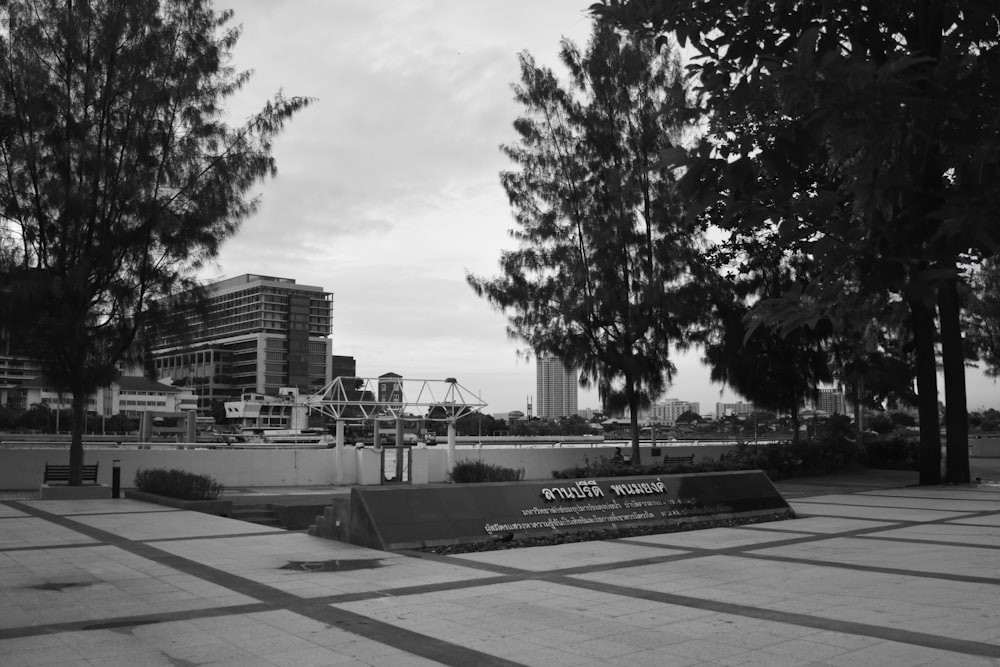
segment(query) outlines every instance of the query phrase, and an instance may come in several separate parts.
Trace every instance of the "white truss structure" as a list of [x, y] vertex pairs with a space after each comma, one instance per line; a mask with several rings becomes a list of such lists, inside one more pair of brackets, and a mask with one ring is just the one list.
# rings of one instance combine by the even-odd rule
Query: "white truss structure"
[[[452, 422], [487, 405], [471, 391], [463, 387], [453, 378], [442, 380], [412, 379], [390, 376], [381, 378], [337, 377], [317, 392], [305, 398], [304, 403], [310, 411], [315, 411], [338, 421], [361, 421], [380, 419], [422, 418], [431, 421]], [[378, 401], [380, 385], [391, 389], [390, 400]], [[443, 416], [429, 416], [433, 412]], [[376, 397], [367, 400], [363, 397]]]

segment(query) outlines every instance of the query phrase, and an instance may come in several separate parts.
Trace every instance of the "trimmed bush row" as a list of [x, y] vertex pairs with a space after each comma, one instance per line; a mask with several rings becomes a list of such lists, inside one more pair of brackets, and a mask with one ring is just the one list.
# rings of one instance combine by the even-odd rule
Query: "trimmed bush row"
[[570, 479], [596, 477], [635, 476], [647, 476], [682, 473], [728, 471], [761, 469], [773, 480], [829, 474], [861, 467], [914, 469], [917, 459], [918, 443], [897, 438], [860, 444], [847, 417], [830, 418], [813, 436], [793, 445], [791, 441], [763, 444], [739, 443], [733, 451], [721, 455], [718, 460], [709, 459], [691, 464], [667, 465], [657, 461], [643, 466], [624, 464], [602, 456], [594, 461], [585, 458], [582, 466], [553, 471], [553, 477]]
[[919, 440], [909, 440], [899, 437], [894, 437], [889, 439], [872, 441], [865, 444], [866, 454], [866, 462], [870, 467], [882, 469], [917, 470], [919, 459]]
[[215, 500], [224, 490], [224, 486], [208, 475], [201, 475], [176, 469], [141, 469], [136, 472], [134, 483], [137, 489], [149, 493], [184, 500]]

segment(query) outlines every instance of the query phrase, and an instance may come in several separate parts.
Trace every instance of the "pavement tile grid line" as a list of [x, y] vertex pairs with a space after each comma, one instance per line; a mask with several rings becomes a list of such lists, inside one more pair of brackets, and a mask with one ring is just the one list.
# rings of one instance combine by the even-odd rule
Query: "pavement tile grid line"
[[[562, 653], [560, 664], [574, 664], [566, 656], [579, 660], [594, 658], [617, 664], [692, 664], [678, 661], [689, 657], [697, 662], [730, 658], [721, 664], [866, 664], [856, 650], [879, 646], [886, 661], [879, 664], [987, 664], [997, 646], [955, 641], [933, 635], [900, 631], [878, 626], [824, 619], [805, 614], [776, 613], [750, 606], [741, 607], [684, 596], [669, 596], [616, 585], [568, 580], [564, 582], [524, 582], [536, 597], [528, 601], [510, 595], [510, 587], [470, 591], [475, 596], [457, 600], [443, 594], [410, 601], [365, 600], [344, 607], [400, 626], [472, 646], [494, 641], [494, 650], [507, 650], [503, 657], [520, 660], [503, 641], [537, 644]], [[816, 661], [816, 651], [788, 645], [793, 639], [825, 646], [834, 662]], [[474, 613], [480, 605], [489, 606], [489, 632], [484, 632]], [[584, 597], [577, 589], [587, 585], [600, 595]], [[568, 605], [567, 599], [579, 599], [581, 603]], [[525, 664], [549, 664], [526, 659]], [[572, 590], [570, 594], [560, 593], [563, 586]], [[755, 651], [752, 662], [746, 651]]]
[[[367, 641], [363, 652], [370, 658], [375, 653], [376, 662], [361, 662], [357, 664], [409, 664], [409, 653], [444, 664], [457, 665], [504, 665], [515, 664], [496, 657], [396, 628], [341, 610], [337, 610], [324, 603], [302, 598], [254, 581], [165, 552], [157, 547], [125, 538], [91, 526], [76, 522], [73, 518], [51, 514], [35, 507], [14, 503], [16, 508], [61, 526], [72, 528], [112, 546], [101, 547], [123, 550], [130, 555], [147, 560], [166, 570], [172, 569], [230, 591], [243, 603], [250, 599], [265, 603], [270, 609], [293, 611], [297, 614], [323, 623], [330, 629], [346, 630]], [[248, 664], [246, 655], [231, 656], [232, 647], [222, 647], [218, 656], [226, 655], [225, 660], [241, 665]], [[0, 627], [0, 642], [26, 633], [15, 628], [11, 633]], [[150, 615], [144, 614], [138, 621], [150, 624]], [[391, 660], [377, 655], [385, 652], [395, 653]], [[83, 626], [92, 625], [92, 619], [88, 619], [77, 632], [83, 632]], [[117, 622], [122, 627], [127, 627], [125, 618]], [[384, 594], [375, 590], [372, 595], [380, 596]], [[345, 656], [339, 655], [337, 662], [342, 662]], [[315, 664], [333, 664], [331, 661]]]
[[[384, 591], [374, 591], [367, 595], [361, 594], [355, 594], [351, 602], [345, 597], [339, 598], [342, 609], [332, 617], [335, 618], [345, 610], [349, 605], [362, 606], [383, 599], [385, 595], [391, 595], [397, 600], [402, 597], [409, 598], [413, 604], [419, 604], [420, 600], [439, 591], [443, 592], [467, 590], [475, 590], [484, 585], [488, 586], [500, 584], [508, 584], [520, 580], [529, 582], [533, 579], [538, 579], [546, 581], [553, 581], [557, 579], [570, 582], [571, 586], [593, 585], [589, 583], [583, 585], [577, 580], [555, 572], [548, 574], [533, 572], [525, 572], [515, 567], [503, 567], [504, 574], [491, 580], [482, 581], [445, 583], [420, 587], [414, 587], [409, 591], [398, 590]], [[915, 646], [923, 646], [934, 649], [944, 645], [950, 646], [952, 651], [956, 647], [969, 658], [979, 655], [985, 657], [991, 655], [992, 645], [988, 644], [982, 645], [977, 645], [973, 643], [955, 644], [942, 643], [942, 638], [938, 638], [932, 635], [924, 635], [919, 633], [912, 636], [903, 635], [903, 644], [911, 644]], [[265, 606], [277, 604], [280, 608], [299, 611], [312, 606], [311, 613], [325, 619], [332, 618], [329, 614], [324, 614], [321, 608], [333, 601], [336, 605], [337, 596], [315, 599], [305, 604], [300, 598], [294, 596], [289, 600], [287, 595], [279, 592], [277, 598], [285, 596], [285, 600], [273, 599], [263, 603]], [[729, 547], [721, 551], [730, 554], [737, 554], [763, 547], [774, 547], [778, 544], [783, 544], [787, 542], [798, 543], [828, 539], [831, 535], [827, 533], [817, 533], [812, 536], [798, 537], [780, 542], [771, 541], [763, 545], [748, 545]], [[236, 584], [232, 588], [245, 594], [250, 592], [250, 597], [265, 598], [269, 597], [268, 592], [268, 587], [257, 585], [235, 577], [235, 581], [228, 581], [223, 584], [230, 583]], [[735, 611], [737, 616], [743, 618], [749, 618], [755, 613], [753, 608], [744, 609], [736, 605], [726, 603], [714, 612], [720, 614]], [[594, 658], [602, 660], [615, 657], [617, 653], [603, 654], [610, 649], [595, 646], [575, 657], [580, 658]], [[608, 592], [617, 595], [626, 594], [630, 601], [634, 601], [637, 596], [641, 596], [643, 592], [630, 590], [628, 587], [612, 586]], [[847, 628], [850, 632], [856, 632], [863, 636], [869, 634], [878, 634], [881, 630], [876, 626], [857, 625]], [[200, 571], [195, 575], [213, 580], [217, 582], [222, 573], [209, 567], [208, 571]], [[582, 566], [573, 569], [581, 574], [591, 570], [596, 570], [616, 569], [605, 563], [592, 567]], [[699, 598], [673, 598], [674, 602], [680, 600], [686, 605], [696, 607], [706, 603]], [[884, 522], [887, 528], [895, 529], [910, 525], [914, 525], [918, 522]], [[501, 642], [504, 653], [508, 653], [507, 658], [522, 662], [522, 657], [510, 658], [517, 651], [511, 652], [511, 647], [505, 645], [511, 642]], [[387, 633], [399, 632], [393, 622], [384, 622], [387, 624], [381, 628], [381, 633]], [[427, 636], [419, 631], [414, 635], [409, 637], [410, 641], [419, 643], [427, 641]], [[813, 617], [806, 616], [805, 618], [791, 617], [785, 619], [794, 621], [793, 625], [808, 625], [807, 621]], [[57, 627], [53, 625], [50, 629], [59, 633], [72, 632], [72, 624]], [[156, 549], [150, 547], [144, 543], [138, 543], [145, 548], [136, 551], [145, 551], [146, 556], [152, 555], [157, 556]], [[720, 550], [711, 550], [694, 548], [693, 554], [705, 556], [709, 553], [719, 553]], [[463, 562], [463, 566], [474, 567], [492, 568], [489, 564], [479, 564], [471, 562]], [[352, 622], [367, 625], [371, 621], [362, 621], [355, 617], [347, 617], [346, 620], [350, 626]], [[208, 618], [214, 613], [224, 611], [217, 609], [212, 610], [203, 610], [199, 612], [203, 617]], [[176, 557], [169, 555], [165, 555], [161, 553], [158, 557], [175, 565]], [[450, 645], [447, 641], [438, 645], [438, 649], [457, 649], [458, 646]], [[64, 519], [66, 525], [71, 526], [75, 529], [79, 526], [71, 519]], [[126, 625], [130, 619], [124, 618], [111, 621]], [[529, 660], [527, 656], [523, 656], [525, 664], [535, 664], [534, 658]], [[494, 657], [487, 652], [476, 656], [480, 658], [488, 657], [492, 660]], [[96, 531], [92, 528], [88, 533], [99, 536], [105, 531]], [[138, 546], [122, 538], [117, 541], [127, 545]], [[446, 558], [432, 559], [440, 562], [446, 562], [450, 560], [462, 560]], [[827, 619], [819, 619], [819, 624], [830, 624]], [[91, 624], [91, 632], [101, 629]], [[668, 602], [669, 598], [661, 598], [659, 602]], [[559, 655], [551, 655], [549, 659], [556, 659]], [[938, 519], [937, 523], [944, 523], [945, 519]], [[865, 534], [878, 531], [860, 531]], [[551, 660], [543, 663], [549, 665], [553, 664]], [[844, 537], [845, 534], [834, 534], [838, 537]], [[648, 559], [654, 564], [658, 559]], [[620, 563], [618, 569], [628, 564]], [[373, 633], [379, 639], [380, 632]], [[257, 607], [247, 607], [246, 610], [255, 609]], [[257, 597], [252, 593], [263, 593]], [[482, 645], [486, 646], [489, 642], [484, 641]], [[270, 593], [272, 598], [274, 593], [272, 588]], [[45, 518], [58, 518], [50, 515]], [[808, 664], [801, 662], [797, 662], [793, 664]], [[6, 635], [0, 634], [0, 640]], [[406, 646], [407, 642], [403, 640], [402, 644]], [[562, 654], [564, 663], [566, 656]], [[0, 549], [0, 554], [6, 553]], [[672, 556], [666, 556], [667, 560]], [[241, 590], [249, 588], [253, 590]], [[487, 662], [479, 664], [491, 664]], [[492, 664], [504, 664], [501, 662]], [[715, 656], [722, 658], [726, 656]], [[737, 662], [733, 664], [744, 664]], [[400, 643], [397, 638], [397, 645]], [[1, 529], [4, 524], [0, 524]], [[833, 662], [829, 664], [837, 664]]]
[[[651, 568], [637, 568], [582, 576], [594, 585], [616, 590], [623, 586], [635, 589], [631, 594], [671, 603], [819, 628], [949, 650], [975, 656], [1000, 658], [996, 621], [993, 611], [995, 594], [984, 594], [978, 585], [958, 585], [940, 586], [940, 582], [920, 581], [901, 575], [889, 577], [873, 573], [856, 573], [846, 576], [833, 567], [783, 567], [781, 563], [747, 562], [735, 555], [706, 558], [702, 563], [687, 563], [670, 578]], [[724, 585], [710, 585], [727, 576], [732, 578]]]
[[[705, 549], [686, 544], [684, 548], [692, 548], [700, 552], [669, 557], [659, 562], [691, 560], [698, 556], [721, 552], [777, 561], [787, 561], [809, 566], [827, 564], [832, 567], [892, 574], [925, 577], [938, 581], [964, 581], [995, 586], [1000, 583], [1000, 577], [965, 577], [946, 573], [921, 572], [866, 565], [843, 564], [812, 556], [800, 559], [786, 559], [776, 555], [752, 553], [757, 549], [777, 550], [779, 542], [765, 543], [758, 545]], [[841, 624], [841, 628], [849, 632], [856, 632], [892, 639], [902, 638], [905, 642], [934, 648], [943, 646], [966, 654], [971, 659], [975, 656], [986, 655], [991, 660], [1000, 657], [1000, 650], [995, 642], [955, 642], [947, 637], [939, 637], [932, 633], [910, 633], [888, 632], [877, 626]], [[896, 523], [882, 522], [877, 526], [850, 531], [844, 533], [869, 538], [878, 537], [877, 533], [910, 525], [914, 526], [925, 525], [914, 521]], [[612, 571], [622, 568], [613, 564], [604, 564], [600, 566], [572, 568], [549, 573], [553, 576], [604, 570]], [[827, 540], [830, 536], [825, 531], [808, 537], [787, 540], [788, 545], [815, 542], [817, 549], [821, 548], [820, 540]], [[739, 612], [744, 615], [753, 615], [757, 609], [753, 607], [746, 607]], [[948, 525], [948, 519], [938, 518], [930, 524]], [[939, 544], [930, 540], [908, 540], [912, 542], [924, 544]], [[789, 622], [796, 623], [811, 622], [806, 619], [788, 618]], [[698, 598], [692, 598], [684, 603], [695, 605], [699, 604]], [[629, 543], [648, 545], [646, 541], [632, 539]], [[657, 562], [656, 558], [643, 559], [648, 565]], [[746, 527], [752, 530], [766, 527], [766, 524]], [[832, 622], [827, 620], [819, 620], [820, 625]], [[952, 548], [954, 543], [943, 543]], [[980, 514], [995, 514], [988, 511]], [[670, 541], [669, 546], [678, 546]]]

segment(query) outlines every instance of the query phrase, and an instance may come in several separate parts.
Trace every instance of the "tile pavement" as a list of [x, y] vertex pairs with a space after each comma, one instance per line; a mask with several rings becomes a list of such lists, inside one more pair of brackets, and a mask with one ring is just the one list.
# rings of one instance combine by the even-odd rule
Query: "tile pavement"
[[[789, 484], [783, 491], [800, 517], [791, 521], [625, 539], [450, 556], [376, 551], [247, 523], [126, 500], [56, 501], [0, 498], [0, 665], [241, 665], [643, 665], [1000, 665], [1000, 484], [988, 482], [965, 486], [913, 487], [869, 476], [820, 484]], [[334, 564], [316, 572], [318, 562]]]

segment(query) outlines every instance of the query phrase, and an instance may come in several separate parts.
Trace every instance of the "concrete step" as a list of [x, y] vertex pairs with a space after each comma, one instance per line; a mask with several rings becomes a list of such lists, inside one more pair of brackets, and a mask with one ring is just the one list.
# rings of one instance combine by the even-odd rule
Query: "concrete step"
[[241, 505], [232, 507], [231, 518], [270, 527], [283, 527], [282, 523], [278, 517], [272, 509], [266, 505]]

